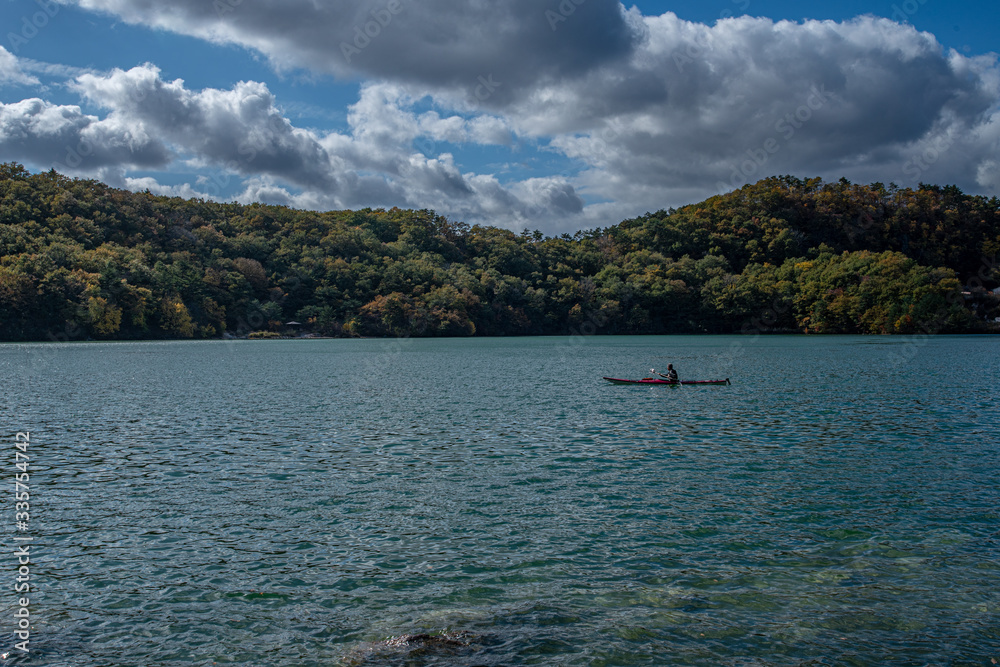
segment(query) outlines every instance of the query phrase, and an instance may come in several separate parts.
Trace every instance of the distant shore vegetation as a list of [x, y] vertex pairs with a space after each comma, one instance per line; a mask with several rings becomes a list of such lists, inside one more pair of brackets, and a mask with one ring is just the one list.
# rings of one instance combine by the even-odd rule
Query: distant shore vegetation
[[998, 258], [1000, 250], [1000, 199], [966, 195], [954, 186], [923, 185], [914, 189], [778, 176], [675, 210], [660, 210], [609, 227], [555, 237], [451, 221], [428, 210], [305, 211], [276, 206], [186, 200], [112, 188], [98, 181], [67, 178], [53, 171], [33, 174], [17, 163], [0, 164], [0, 340], [13, 341], [211, 338], [254, 335], [395, 336], [481, 336], [571, 334], [670, 334], [775, 332], [881, 334], [996, 332], [1000, 309]]

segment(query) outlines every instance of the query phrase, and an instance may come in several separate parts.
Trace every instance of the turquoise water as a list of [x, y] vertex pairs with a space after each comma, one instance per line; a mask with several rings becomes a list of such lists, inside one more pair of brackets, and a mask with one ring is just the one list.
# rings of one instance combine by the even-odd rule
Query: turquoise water
[[[13, 478], [13, 433], [31, 430], [32, 534], [35, 538], [32, 653], [0, 664], [77, 665], [288, 665], [986, 665], [1000, 657], [1000, 390], [1000, 338], [595, 337], [402, 341], [350, 340], [22, 345], [0, 345], [7, 478]], [[612, 386], [601, 375], [638, 378], [672, 361], [684, 379], [733, 378], [731, 387]], [[452, 632], [467, 646], [383, 651], [372, 643], [403, 634]], [[8, 583], [0, 583], [5, 652], [15, 601]], [[16, 566], [10, 556], [2, 569], [12, 584]], [[12, 516], [4, 525], [8, 546], [15, 533]]]

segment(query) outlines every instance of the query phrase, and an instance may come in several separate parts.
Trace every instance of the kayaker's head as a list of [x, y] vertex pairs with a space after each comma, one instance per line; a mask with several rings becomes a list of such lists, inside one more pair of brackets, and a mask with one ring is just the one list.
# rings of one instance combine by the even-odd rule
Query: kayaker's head
[[667, 370], [673, 370], [673, 368], [672, 364], [668, 364]]

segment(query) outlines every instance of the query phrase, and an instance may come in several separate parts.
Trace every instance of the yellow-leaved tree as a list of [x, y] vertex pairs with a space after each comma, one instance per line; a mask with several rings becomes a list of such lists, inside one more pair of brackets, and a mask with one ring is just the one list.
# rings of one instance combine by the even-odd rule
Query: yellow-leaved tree
[[191, 316], [186, 306], [179, 297], [165, 297], [161, 303], [161, 327], [168, 335], [185, 338], [193, 338], [195, 331], [195, 326]]

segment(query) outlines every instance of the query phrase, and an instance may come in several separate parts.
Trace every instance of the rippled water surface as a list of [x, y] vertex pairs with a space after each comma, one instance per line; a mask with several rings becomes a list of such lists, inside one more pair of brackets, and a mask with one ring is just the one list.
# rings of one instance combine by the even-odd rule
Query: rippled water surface
[[[15, 655], [2, 664], [77, 665], [756, 665], [987, 664], [1000, 657], [1000, 338], [836, 338], [595, 337], [586, 339], [350, 340], [22, 345], [0, 345], [7, 478], [13, 477], [13, 433], [31, 430], [34, 632], [29, 660]], [[733, 378], [729, 387], [612, 386], [600, 376], [640, 377], [673, 361], [684, 379]], [[460, 646], [386, 649], [375, 642], [403, 634], [449, 632]], [[1, 598], [6, 648], [14, 606], [12, 558], [7, 559]], [[4, 527], [9, 545], [15, 532], [11, 516]]]

